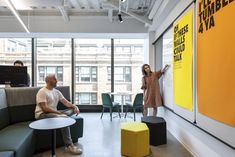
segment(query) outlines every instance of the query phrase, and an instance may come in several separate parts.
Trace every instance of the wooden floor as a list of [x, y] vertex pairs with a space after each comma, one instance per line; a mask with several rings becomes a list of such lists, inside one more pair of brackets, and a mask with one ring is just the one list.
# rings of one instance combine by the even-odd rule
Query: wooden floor
[[[108, 112], [104, 114], [103, 119], [100, 119], [100, 113], [84, 113], [80, 114], [84, 119], [84, 134], [83, 136], [76, 145], [83, 149], [83, 155], [74, 155], [64, 152], [64, 147], [57, 148], [56, 153], [57, 157], [121, 157], [120, 148], [120, 122], [133, 121], [133, 118], [127, 118], [125, 119], [123, 118], [120, 119], [115, 117], [111, 123]], [[167, 136], [167, 144], [155, 147], [151, 146], [151, 153], [148, 157], [193, 157], [168, 131]], [[51, 151], [47, 151], [42, 153], [33, 155], [35, 157], [51, 157]], [[137, 121], [140, 121], [142, 114], [137, 114]], [[133, 114], [129, 113], [130, 117]]]

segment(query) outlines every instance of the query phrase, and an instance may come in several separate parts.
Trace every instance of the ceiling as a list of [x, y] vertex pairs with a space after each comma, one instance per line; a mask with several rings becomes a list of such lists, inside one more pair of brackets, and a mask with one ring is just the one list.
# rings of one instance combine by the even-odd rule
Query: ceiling
[[[12, 2], [13, 5], [18, 12], [20, 16], [61, 16], [65, 22], [69, 22], [70, 17], [76, 16], [91, 17], [101, 16], [108, 17], [107, 19], [112, 23], [115, 16], [116, 17], [120, 10], [123, 17], [129, 17], [134, 18], [138, 20], [143, 23], [151, 25], [153, 16], [149, 16], [151, 12], [156, 3], [159, 7], [163, 0], [125, 0], [123, 3], [122, 0], [7, 0]], [[13, 15], [6, 2], [6, 0], [0, 0], [0, 16], [13, 16]]]

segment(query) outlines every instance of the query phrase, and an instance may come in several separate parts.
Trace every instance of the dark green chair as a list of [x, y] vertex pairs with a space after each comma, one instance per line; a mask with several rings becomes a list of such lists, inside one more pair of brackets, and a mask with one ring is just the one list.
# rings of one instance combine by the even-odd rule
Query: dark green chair
[[136, 121], [136, 119], [135, 112], [137, 108], [138, 108], [142, 109], [142, 113], [143, 115], [143, 93], [140, 93], [136, 94], [133, 104], [132, 102], [126, 102], [126, 110], [125, 117], [126, 119], [128, 109], [130, 108], [133, 109], [134, 117], [134, 121]]
[[120, 118], [121, 118], [120, 111], [120, 104], [116, 102], [112, 102], [110, 95], [107, 93], [102, 93], [102, 100], [103, 106], [102, 113], [100, 118], [102, 119], [102, 118], [104, 111], [105, 108], [109, 108], [110, 112], [110, 121], [112, 121], [112, 112], [115, 107], [118, 111], [119, 117]]

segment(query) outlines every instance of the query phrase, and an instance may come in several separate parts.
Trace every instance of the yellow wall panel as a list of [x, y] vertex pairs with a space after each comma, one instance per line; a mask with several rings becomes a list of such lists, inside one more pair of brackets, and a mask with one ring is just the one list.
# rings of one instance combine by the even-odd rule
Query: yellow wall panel
[[174, 23], [173, 29], [173, 79], [174, 99], [174, 103], [179, 106], [189, 110], [193, 110], [192, 103], [192, 58], [193, 44], [192, 37], [193, 31], [192, 33], [193, 23], [193, 12], [194, 11], [190, 10], [184, 16]]

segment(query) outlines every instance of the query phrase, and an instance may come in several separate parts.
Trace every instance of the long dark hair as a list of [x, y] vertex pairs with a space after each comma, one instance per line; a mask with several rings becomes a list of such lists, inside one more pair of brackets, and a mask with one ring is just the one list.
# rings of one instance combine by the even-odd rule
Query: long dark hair
[[143, 76], [147, 76], [147, 74], [145, 70], [145, 66], [148, 66], [150, 68], [149, 64], [143, 64], [142, 67], [142, 72]]

